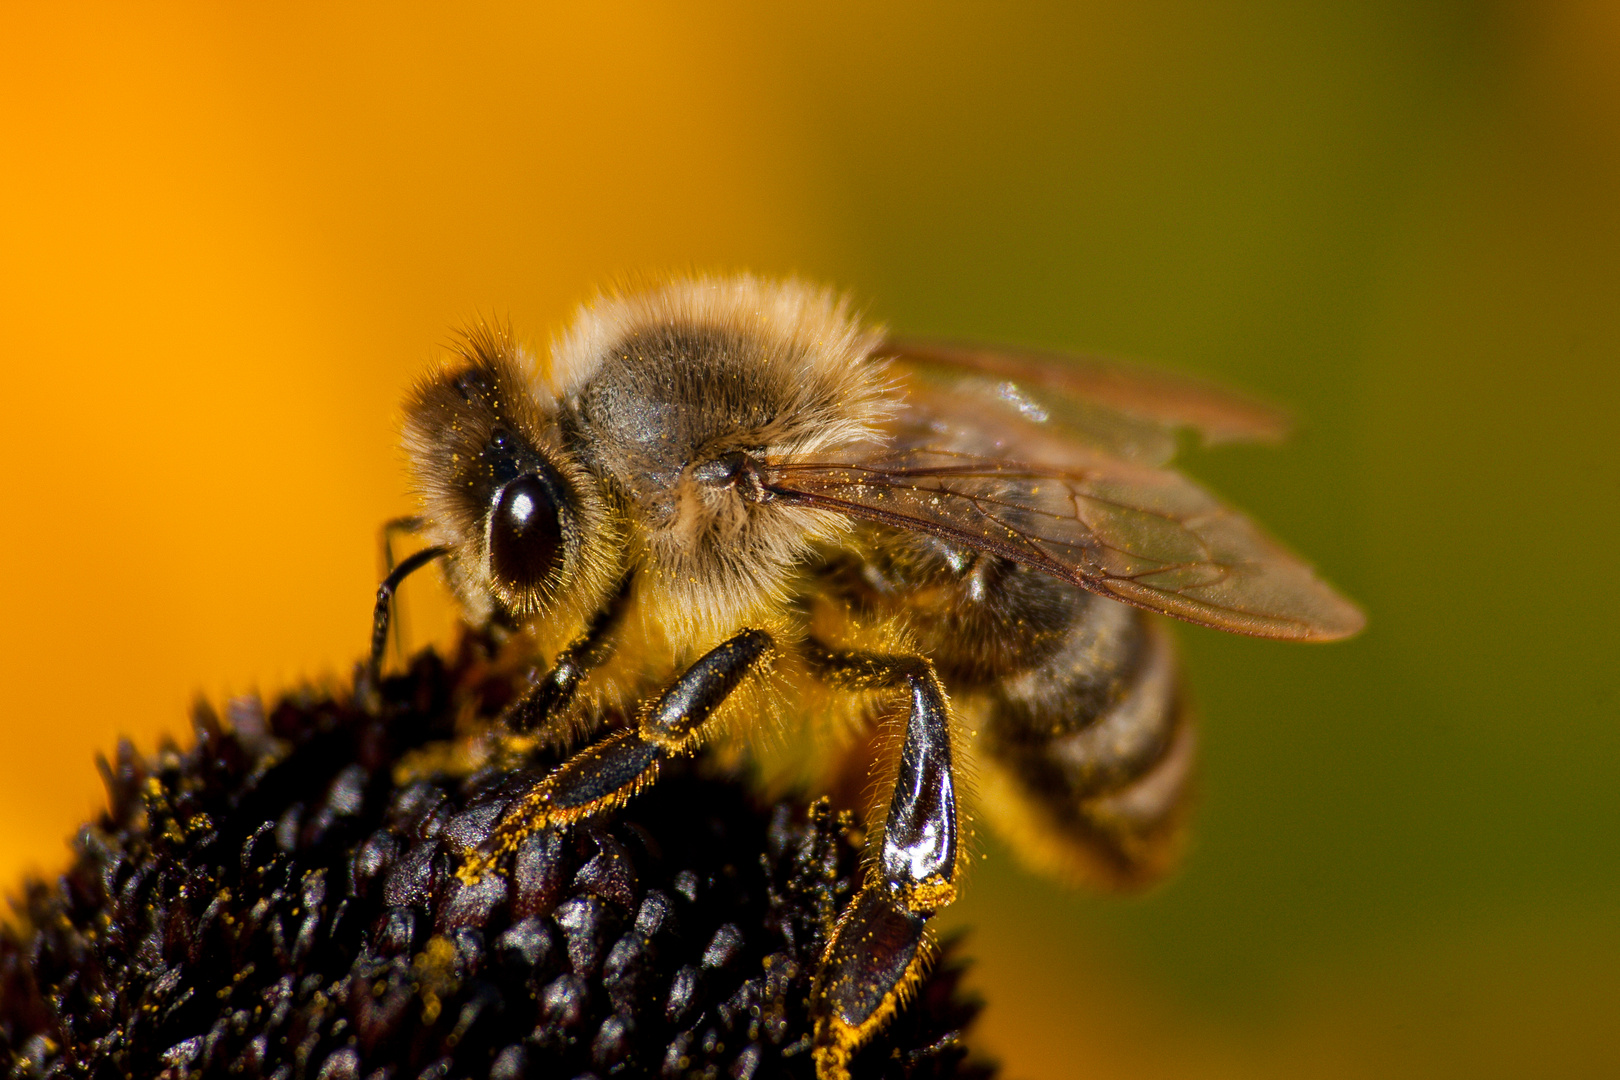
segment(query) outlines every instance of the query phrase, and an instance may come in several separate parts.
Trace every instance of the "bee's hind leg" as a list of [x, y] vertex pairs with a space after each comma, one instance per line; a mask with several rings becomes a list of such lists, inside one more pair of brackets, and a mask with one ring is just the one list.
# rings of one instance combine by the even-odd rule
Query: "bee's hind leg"
[[811, 655], [832, 682], [855, 690], [905, 686], [910, 692], [910, 708], [894, 788], [883, 830], [881, 848], [864, 885], [840, 919], [821, 962], [811, 1000], [817, 1073], [821, 1080], [840, 1080], [848, 1075], [848, 1063], [855, 1050], [886, 1024], [931, 959], [926, 924], [931, 915], [955, 898], [958, 855], [958, 818], [952, 766], [951, 733], [945, 694], [932, 665], [920, 658], [821, 651]]
[[483, 845], [472, 852], [458, 874], [467, 883], [477, 882], [505, 854], [516, 849], [527, 837], [544, 828], [568, 824], [617, 807], [655, 780], [661, 764], [670, 757], [693, 752], [705, 736], [704, 725], [737, 686], [770, 660], [774, 646], [771, 636], [763, 630], [744, 630], [712, 649], [691, 666], [649, 707], [642, 710], [637, 727], [619, 730], [581, 749], [512, 804]]

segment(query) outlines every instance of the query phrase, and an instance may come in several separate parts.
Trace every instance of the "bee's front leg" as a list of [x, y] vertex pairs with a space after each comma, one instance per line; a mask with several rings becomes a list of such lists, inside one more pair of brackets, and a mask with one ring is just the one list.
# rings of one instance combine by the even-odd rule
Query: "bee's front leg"
[[822, 959], [811, 1000], [817, 1073], [821, 1080], [844, 1080], [852, 1053], [886, 1024], [931, 959], [926, 924], [932, 914], [955, 899], [958, 856], [958, 817], [952, 770], [951, 728], [945, 694], [932, 665], [922, 658], [819, 651], [812, 655], [833, 682], [854, 689], [904, 686], [910, 691], [910, 709], [893, 792], [883, 828], [881, 849], [865, 884], [840, 919]]
[[771, 636], [763, 630], [744, 630], [716, 646], [685, 671], [651, 706], [642, 710], [637, 727], [617, 731], [577, 752], [510, 806], [485, 843], [471, 855], [458, 874], [465, 882], [477, 882], [505, 854], [514, 850], [529, 836], [548, 826], [565, 825], [617, 807], [655, 780], [660, 764], [669, 757], [694, 751], [705, 736], [704, 725], [745, 678], [768, 662], [774, 646]]
[[[380, 561], [385, 579], [394, 571], [396, 564], [394, 556], [394, 536], [421, 533], [428, 524], [427, 519], [419, 515], [406, 515], [385, 520], [379, 531]], [[403, 609], [394, 612], [392, 628], [397, 660], [403, 660], [407, 657], [406, 633]]]
[[[419, 550], [390, 568], [377, 590], [368, 662], [366, 672], [370, 692], [374, 694], [380, 682], [382, 665], [390, 628], [391, 603], [398, 588], [407, 577], [434, 560], [448, 555], [450, 549], [445, 546], [432, 546]], [[391, 553], [385, 561], [392, 563]]]
[[580, 637], [560, 652], [552, 666], [541, 675], [538, 668], [531, 676], [532, 682], [500, 715], [499, 722], [513, 732], [526, 733], [544, 727], [555, 727], [576, 695], [580, 684], [591, 670], [607, 662], [614, 650], [613, 632], [619, 625], [628, 606], [631, 579], [627, 574], [609, 602], [593, 615]]

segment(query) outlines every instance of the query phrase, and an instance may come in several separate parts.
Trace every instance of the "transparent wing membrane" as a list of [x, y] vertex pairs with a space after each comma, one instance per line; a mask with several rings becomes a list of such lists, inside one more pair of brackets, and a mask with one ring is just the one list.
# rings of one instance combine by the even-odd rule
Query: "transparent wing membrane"
[[1206, 442], [1277, 441], [1286, 436], [1292, 423], [1282, 410], [1196, 379], [1088, 356], [900, 339], [886, 342], [883, 353], [894, 358], [901, 377], [944, 418], [952, 412], [951, 401], [972, 402], [981, 415], [986, 408], [1015, 414], [1127, 459], [1161, 464], [1174, 454], [1174, 429], [1184, 428], [1197, 432]]
[[1315, 576], [1309, 566], [1191, 481], [1174, 472], [1094, 454], [1085, 463], [1074, 449], [1063, 466], [1042, 466], [917, 445], [858, 463], [791, 463], [767, 467], [765, 483], [774, 496], [818, 506], [853, 518], [934, 535], [972, 549], [1020, 562], [1114, 599], [1213, 628], [1265, 637], [1330, 641], [1353, 634], [1364, 624], [1360, 612]]

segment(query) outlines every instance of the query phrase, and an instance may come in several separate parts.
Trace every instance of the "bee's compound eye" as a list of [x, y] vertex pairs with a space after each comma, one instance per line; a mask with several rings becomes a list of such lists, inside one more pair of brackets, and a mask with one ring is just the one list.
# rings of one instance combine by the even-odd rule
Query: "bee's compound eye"
[[489, 536], [492, 571], [498, 579], [515, 588], [541, 587], [554, 572], [562, 556], [562, 534], [556, 493], [546, 479], [535, 473], [527, 473], [512, 480], [501, 488], [492, 507]]

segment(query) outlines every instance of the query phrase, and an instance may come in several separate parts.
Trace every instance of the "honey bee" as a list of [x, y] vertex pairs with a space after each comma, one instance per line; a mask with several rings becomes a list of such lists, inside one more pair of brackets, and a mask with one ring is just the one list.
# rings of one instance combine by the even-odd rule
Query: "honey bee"
[[[406, 573], [439, 558], [468, 618], [533, 652], [533, 676], [502, 719], [514, 731], [585, 735], [584, 745], [518, 800], [458, 872], [476, 881], [539, 828], [567, 825], [621, 804], [657, 777], [661, 764], [710, 742], [821, 727], [880, 779], [864, 886], [839, 916], [815, 979], [811, 1008], [818, 1076], [845, 1077], [851, 1053], [888, 1021], [929, 961], [928, 919], [956, 897], [975, 806], [1035, 862], [1061, 875], [1119, 886], [1155, 879], [1175, 858], [1196, 743], [1172, 640], [1156, 614], [1246, 635], [1308, 641], [1342, 639], [1363, 627], [1362, 614], [1248, 520], [1166, 465], [1179, 427], [1219, 440], [1275, 438], [1284, 425], [1273, 411], [1205, 386], [1082, 359], [894, 340], [860, 320], [837, 294], [802, 282], [700, 276], [599, 297], [542, 358], [525, 354], [501, 329], [470, 332], [453, 362], [418, 385], [405, 406], [405, 443], [424, 511], [419, 523], [429, 545], [397, 568], [380, 589], [373, 638], [374, 671], [386, 642], [389, 598]], [[963, 797], [970, 768], [980, 797]]]

